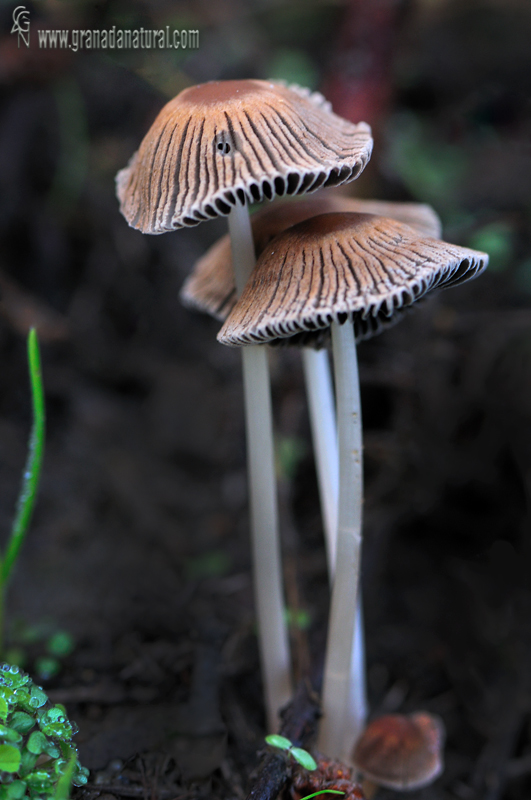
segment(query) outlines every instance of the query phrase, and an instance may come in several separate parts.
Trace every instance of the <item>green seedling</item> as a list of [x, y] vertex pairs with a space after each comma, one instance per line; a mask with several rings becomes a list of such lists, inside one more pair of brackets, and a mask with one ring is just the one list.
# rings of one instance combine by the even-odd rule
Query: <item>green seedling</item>
[[5, 598], [8, 584], [28, 529], [36, 499], [43, 459], [45, 431], [45, 417], [44, 396], [39, 349], [36, 331], [32, 328], [28, 334], [27, 348], [33, 412], [33, 422], [29, 440], [28, 453], [14, 521], [4, 554], [0, 556], [0, 653], [4, 647], [4, 624]]
[[36, 685], [26, 673], [15, 665], [1, 664], [0, 669], [0, 800], [15, 800], [53, 798], [57, 800], [67, 800], [71, 785], [81, 786], [87, 783], [89, 771], [80, 765], [72, 738], [77, 731], [76, 725], [68, 720], [63, 706], [52, 704], [41, 687]]
[[290, 740], [280, 735], [273, 734], [265, 737], [266, 743], [275, 748], [286, 752], [292, 756], [300, 765], [309, 771], [313, 771], [317, 769], [317, 764], [311, 755], [306, 750], [294, 746]]
[[330, 793], [339, 795], [343, 795], [346, 793], [345, 792], [337, 790], [329, 789], [325, 789], [321, 790], [306, 796], [300, 799], [303, 800], [309, 800], [314, 797], [325, 793]]

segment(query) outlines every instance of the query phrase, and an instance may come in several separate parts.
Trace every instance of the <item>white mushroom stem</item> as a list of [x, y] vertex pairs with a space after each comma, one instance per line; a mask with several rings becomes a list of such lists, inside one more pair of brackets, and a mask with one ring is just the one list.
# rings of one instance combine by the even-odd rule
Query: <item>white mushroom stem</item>
[[335, 402], [327, 349], [317, 350], [306, 346], [302, 351], [303, 370], [305, 379], [319, 491], [323, 520], [329, 577], [332, 584], [335, 569], [337, 533], [337, 510], [339, 487], [339, 464]]
[[346, 763], [351, 763], [354, 746], [365, 727], [368, 714], [368, 706], [366, 682], [366, 671], [365, 642], [361, 585], [359, 585], [357, 603], [351, 662], [351, 672], [349, 696], [346, 712], [345, 732], [343, 738], [340, 760]]
[[351, 702], [360, 689], [351, 694], [351, 666], [355, 637], [356, 619], [361, 617], [357, 605], [361, 550], [362, 490], [362, 458], [361, 413], [358, 372], [353, 324], [349, 321], [341, 325], [332, 322], [332, 337], [336, 388], [339, 449], [339, 490], [336, 569], [333, 586], [326, 654], [322, 702], [323, 713], [317, 749], [332, 757], [340, 757], [345, 752], [345, 740], [355, 740], [363, 728], [364, 703]]
[[[319, 492], [323, 519], [330, 586], [333, 585], [336, 563], [338, 499], [339, 491], [339, 458], [335, 401], [327, 349], [302, 348], [302, 357], [312, 434], [314, 445]], [[345, 732], [341, 759], [348, 764], [355, 743], [361, 731], [365, 726], [368, 710], [366, 687], [366, 672], [362, 597], [361, 589], [358, 593], [357, 610], [352, 649], [349, 699], [346, 710]], [[359, 435], [361, 440], [361, 413], [356, 422], [360, 427]], [[363, 489], [360, 485], [359, 496], [363, 497]]]
[[[277, 502], [269, 366], [266, 345], [242, 347], [242, 358], [250, 492], [251, 526], [255, 600], [257, 612], [259, 647], [269, 732], [276, 732], [278, 728], [278, 712], [292, 697], [291, 669], [288, 634], [285, 619]], [[236, 205], [228, 218], [237, 291], [240, 295], [255, 264], [254, 245], [247, 206]]]

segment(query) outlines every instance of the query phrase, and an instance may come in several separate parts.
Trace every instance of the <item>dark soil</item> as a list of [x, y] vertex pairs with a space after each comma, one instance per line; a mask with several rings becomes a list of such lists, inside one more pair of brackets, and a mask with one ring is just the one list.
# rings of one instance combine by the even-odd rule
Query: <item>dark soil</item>
[[[90, 785], [75, 794], [82, 800], [244, 798], [263, 746], [264, 726], [250, 571], [245, 453], [239, 352], [216, 344], [217, 323], [183, 309], [178, 290], [197, 257], [227, 229], [223, 220], [159, 237], [145, 237], [125, 225], [114, 197], [113, 176], [135, 149], [165, 98], [142, 75], [100, 53], [47, 52], [28, 60], [9, 45], [9, 10], [0, 44], [0, 530], [9, 531], [31, 422], [24, 335], [30, 321], [40, 330], [48, 419], [46, 458], [38, 505], [9, 596], [8, 620], [68, 629], [77, 644], [58, 676], [42, 684], [79, 725], [80, 761], [92, 770]], [[359, 184], [365, 196], [440, 201], [448, 238], [466, 245], [491, 222], [508, 231], [509, 253], [479, 280], [428, 299], [394, 328], [359, 347], [365, 432], [364, 593], [371, 712], [429, 710], [443, 717], [447, 733], [445, 773], [434, 785], [415, 794], [434, 800], [520, 800], [531, 793], [531, 549], [529, 544], [531, 472], [530, 131], [528, 87], [530, 52], [518, 43], [531, 28], [528, 5], [514, 1], [510, 10], [470, 3], [439, 3], [437, 13], [411, 9], [397, 27], [389, 106], [379, 109], [376, 157]], [[324, 547], [299, 352], [286, 349], [271, 351], [277, 435], [294, 441], [300, 457], [281, 494], [288, 604], [308, 615], [309, 627], [292, 635], [299, 667], [308, 647], [314, 674], [318, 676], [326, 632], [328, 593]], [[267, 48], [277, 46], [268, 15], [254, 8], [246, 24], [264, 33], [253, 64], [247, 55], [232, 65], [222, 59], [231, 19], [244, 42], [243, 14], [227, 2], [225, 22], [206, 4], [197, 18], [208, 44], [182, 68], [187, 82], [226, 77], [266, 76]], [[431, 196], [409, 162], [392, 161], [394, 134], [408, 117], [425, 132], [410, 147], [451, 156], [447, 171], [466, 163], [456, 183]], [[111, 2], [79, 5], [77, 25], [108, 24]], [[330, 47], [316, 51], [320, 70], [333, 61]], [[146, 3], [145, 16], [153, 25], [162, 12]], [[40, 647], [29, 647], [28, 670]]]

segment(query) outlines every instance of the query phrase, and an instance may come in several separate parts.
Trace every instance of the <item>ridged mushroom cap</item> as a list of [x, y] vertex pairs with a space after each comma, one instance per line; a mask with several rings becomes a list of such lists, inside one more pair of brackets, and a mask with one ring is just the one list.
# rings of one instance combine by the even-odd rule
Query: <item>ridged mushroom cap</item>
[[[319, 214], [335, 212], [356, 212], [373, 214], [391, 218], [408, 224], [421, 235], [436, 237], [441, 235], [441, 222], [434, 210], [429, 205], [357, 199], [327, 193], [317, 196], [268, 206], [252, 216], [251, 223], [257, 258], [271, 239], [292, 225]], [[190, 276], [186, 279], [180, 294], [181, 301], [187, 306], [209, 314], [224, 321], [236, 302], [236, 292], [229, 235], [225, 235], [208, 250], [196, 264]]]
[[350, 318], [354, 321], [356, 339], [368, 338], [396, 319], [398, 314], [436, 287], [455, 285], [474, 277], [486, 267], [489, 258], [486, 254], [427, 237], [422, 237], [410, 227], [394, 220], [367, 214], [332, 213], [314, 217], [291, 227], [273, 239], [262, 253], [244, 290], [218, 335], [218, 341], [233, 346], [266, 342], [292, 337], [290, 343], [310, 343], [335, 321], [341, 323]]
[[321, 95], [261, 80], [244, 80], [207, 83], [184, 90], [162, 109], [128, 166], [117, 174], [117, 190], [122, 212], [129, 224], [145, 233], [157, 234], [196, 224], [220, 215], [227, 215], [236, 203], [257, 202], [277, 196], [302, 194], [326, 186], [334, 186], [355, 179], [368, 162], [372, 149], [371, 129], [365, 123], [353, 124], [333, 114]]
[[366, 778], [379, 785], [396, 790], [413, 790], [428, 785], [440, 775], [443, 769], [443, 761], [442, 750], [444, 742], [444, 729], [441, 719], [426, 712], [419, 712], [409, 716], [397, 714], [389, 714], [375, 720], [369, 724], [355, 746], [353, 757], [354, 765]]

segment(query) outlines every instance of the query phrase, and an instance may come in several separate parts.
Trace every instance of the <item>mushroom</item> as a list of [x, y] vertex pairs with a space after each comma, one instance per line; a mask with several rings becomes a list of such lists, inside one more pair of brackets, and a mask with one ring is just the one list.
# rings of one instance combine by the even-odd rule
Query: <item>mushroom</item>
[[[156, 234], [197, 224], [220, 215], [228, 215], [236, 287], [241, 291], [254, 265], [254, 251], [247, 204], [283, 195], [300, 194], [354, 180], [368, 162], [372, 147], [370, 128], [364, 123], [354, 125], [334, 115], [320, 94], [259, 80], [210, 82], [184, 90], [163, 108], [127, 168], [117, 174], [117, 191], [123, 213], [130, 225], [144, 232]], [[243, 366], [250, 490], [255, 589], [262, 669], [269, 729], [275, 730], [278, 709], [289, 700], [291, 689], [288, 637], [283, 618], [283, 598], [276, 500], [270, 394], [267, 354], [264, 348], [252, 348], [243, 354]]]
[[323, 691], [323, 717], [318, 744], [320, 750], [333, 757], [343, 754], [346, 741], [359, 735], [363, 726], [362, 709], [349, 709], [350, 679], [361, 546], [362, 468], [361, 415], [355, 341], [368, 337], [395, 321], [405, 309], [436, 287], [455, 285], [479, 274], [486, 266], [488, 258], [485, 254], [419, 235], [410, 227], [390, 219], [355, 213], [332, 213], [321, 215], [292, 226], [271, 241], [259, 258], [250, 280], [218, 335], [220, 342], [234, 346], [289, 338], [307, 341], [321, 338], [324, 330], [331, 329], [336, 382], [339, 443], [339, 500], [336, 571], [332, 595]]
[[[373, 214], [394, 219], [409, 225], [423, 235], [438, 238], [441, 234], [441, 222], [434, 210], [427, 204], [407, 203], [351, 198], [325, 192], [315, 196], [288, 202], [278, 202], [259, 211], [251, 216], [251, 222], [255, 252], [258, 257], [270, 240], [288, 227], [318, 214], [337, 212], [353, 212]], [[226, 234], [214, 244], [197, 262], [190, 276], [185, 280], [180, 295], [182, 302], [189, 307], [204, 311], [223, 322], [237, 300], [231, 254], [230, 237]]]
[[400, 791], [419, 789], [432, 783], [443, 771], [444, 726], [439, 717], [425, 712], [418, 712], [411, 715], [391, 714], [377, 718], [369, 724], [356, 744], [352, 757], [354, 765], [363, 775], [365, 779], [375, 784]]
[[[336, 418], [330, 367], [326, 350], [303, 346], [301, 350], [308, 401], [325, 535], [330, 583], [332, 585], [335, 568], [337, 528], [337, 511], [339, 471]], [[422, 204], [356, 199], [325, 192], [317, 196], [286, 202], [278, 202], [259, 211], [251, 217], [251, 222], [255, 251], [258, 256], [273, 238], [288, 227], [321, 213], [353, 211], [389, 217], [408, 224], [422, 235], [438, 237], [441, 232], [441, 222], [431, 206]], [[225, 235], [213, 245], [197, 263], [184, 284], [180, 294], [183, 304], [224, 320], [236, 302], [236, 297], [229, 236]], [[350, 699], [356, 718], [361, 726], [366, 716], [365, 661], [363, 627], [360, 594], [352, 660], [353, 684], [355, 696]]]

